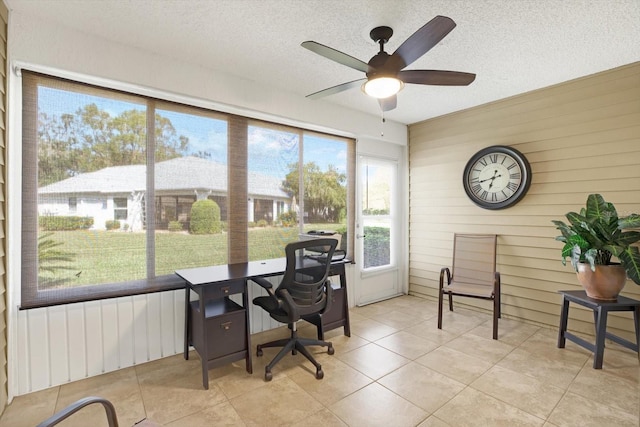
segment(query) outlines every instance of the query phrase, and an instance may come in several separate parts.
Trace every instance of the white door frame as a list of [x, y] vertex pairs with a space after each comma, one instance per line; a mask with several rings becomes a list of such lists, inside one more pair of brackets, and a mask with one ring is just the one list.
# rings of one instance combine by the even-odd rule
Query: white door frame
[[361, 160], [367, 158], [395, 163], [397, 167], [397, 172], [394, 207], [396, 212], [394, 224], [394, 238], [392, 251], [395, 255], [395, 262], [393, 266], [377, 270], [363, 271], [364, 265], [361, 258], [363, 251], [363, 238], [355, 238], [356, 267], [353, 272], [353, 286], [355, 298], [355, 305], [364, 305], [408, 293], [408, 246], [407, 242], [408, 206], [408, 173], [406, 147], [396, 144], [382, 143], [375, 141], [363, 141], [359, 140], [357, 153], [356, 178], [356, 221], [355, 236], [362, 235], [362, 214], [360, 205], [362, 200], [360, 177]]

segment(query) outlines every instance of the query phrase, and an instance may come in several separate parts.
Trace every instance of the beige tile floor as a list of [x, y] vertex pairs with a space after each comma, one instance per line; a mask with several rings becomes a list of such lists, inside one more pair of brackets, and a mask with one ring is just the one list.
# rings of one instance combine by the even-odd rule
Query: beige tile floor
[[[417, 426], [421, 427], [462, 426], [617, 426], [640, 426], [640, 366], [637, 354], [614, 343], [607, 342], [603, 370], [593, 370], [591, 353], [569, 341], [565, 349], [556, 349], [557, 331], [506, 319], [500, 319], [499, 341], [491, 340], [491, 321], [488, 315], [461, 309], [445, 314], [443, 331], [436, 328], [436, 303], [414, 297], [406, 296], [351, 310], [352, 337], [345, 337], [340, 329], [327, 333], [336, 350], [333, 356], [314, 350], [326, 373], [323, 380], [315, 380], [313, 366], [300, 355], [285, 357], [274, 369], [272, 382], [263, 382], [264, 366], [278, 350], [265, 348], [264, 357], [253, 359], [254, 375], [246, 374], [243, 361], [211, 370], [209, 391], [202, 388], [199, 358], [194, 352], [188, 362], [178, 355], [33, 393], [16, 397], [0, 419], [0, 426], [33, 426], [76, 400], [89, 395], [98, 395], [113, 401], [121, 426], [131, 426], [145, 417], [163, 426]], [[102, 409], [89, 407], [60, 426], [102, 426], [107, 424]], [[286, 327], [252, 336], [252, 345], [286, 335]], [[315, 330], [308, 325], [300, 325], [301, 335], [313, 335]]]

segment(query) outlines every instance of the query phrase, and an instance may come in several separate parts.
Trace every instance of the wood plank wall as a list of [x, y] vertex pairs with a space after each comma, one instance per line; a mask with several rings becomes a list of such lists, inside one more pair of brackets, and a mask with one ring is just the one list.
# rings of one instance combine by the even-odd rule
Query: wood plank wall
[[[581, 209], [589, 193], [601, 193], [606, 200], [614, 203], [620, 214], [640, 213], [640, 62], [590, 76], [415, 124], [409, 127], [410, 194], [410, 240], [409, 283], [410, 294], [427, 298], [436, 298], [440, 268], [451, 264], [453, 232], [498, 233], [497, 262], [502, 281], [503, 316], [558, 328], [561, 299], [557, 290], [579, 289], [573, 269], [560, 263], [561, 243], [554, 240], [558, 233], [550, 220], [564, 218], [564, 213]], [[492, 145], [512, 146], [525, 154], [531, 164], [533, 180], [528, 193], [519, 204], [501, 211], [484, 210], [469, 202], [462, 185], [462, 173], [468, 159], [479, 150]], [[590, 311], [571, 308], [569, 329], [593, 334], [593, 319]], [[632, 338], [632, 318], [630, 313], [614, 313], [609, 320], [609, 330]], [[628, 280], [622, 294], [640, 300], [640, 287]], [[491, 306], [483, 300], [459, 299], [473, 309], [488, 310]]]

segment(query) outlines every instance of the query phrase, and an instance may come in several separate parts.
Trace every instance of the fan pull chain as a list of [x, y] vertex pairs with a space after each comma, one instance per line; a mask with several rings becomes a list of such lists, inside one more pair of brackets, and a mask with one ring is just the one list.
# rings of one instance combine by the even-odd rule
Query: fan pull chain
[[382, 111], [381, 118], [381, 137], [384, 137], [384, 125], [386, 121], [385, 117], [384, 116], [384, 111]]

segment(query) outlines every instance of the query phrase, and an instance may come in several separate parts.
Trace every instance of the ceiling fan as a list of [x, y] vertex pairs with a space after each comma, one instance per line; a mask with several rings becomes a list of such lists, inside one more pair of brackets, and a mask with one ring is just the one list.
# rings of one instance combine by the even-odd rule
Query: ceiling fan
[[466, 86], [473, 82], [476, 74], [454, 71], [432, 70], [403, 70], [427, 52], [443, 39], [457, 25], [451, 18], [443, 16], [436, 16], [413, 34], [399, 46], [395, 52], [391, 55], [384, 51], [384, 45], [394, 33], [390, 27], [382, 26], [374, 28], [370, 33], [370, 38], [380, 45], [380, 51], [366, 63], [345, 53], [313, 41], [304, 41], [301, 46], [315, 53], [341, 64], [366, 73], [366, 77], [341, 84], [307, 95], [308, 98], [315, 99], [334, 94], [359, 86], [370, 96], [377, 98], [383, 111], [393, 110], [397, 105], [397, 99], [396, 94], [403, 88], [405, 83], [411, 84], [457, 86]]

